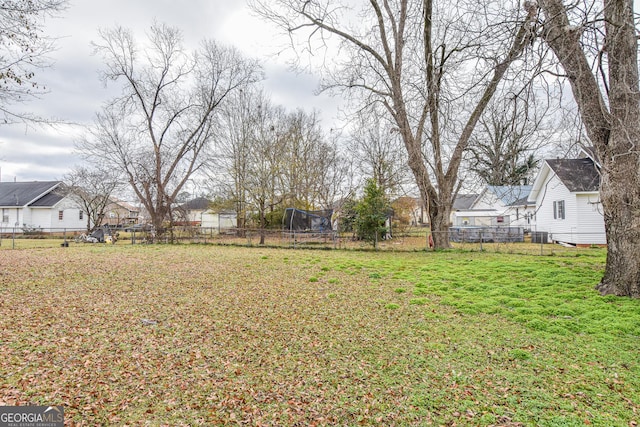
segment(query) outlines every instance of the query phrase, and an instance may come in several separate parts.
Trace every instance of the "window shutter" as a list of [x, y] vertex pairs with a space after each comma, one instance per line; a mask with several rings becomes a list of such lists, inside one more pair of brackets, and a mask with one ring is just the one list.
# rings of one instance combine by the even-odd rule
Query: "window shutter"
[[553, 203], [553, 215], [554, 219], [557, 219], [557, 203], [555, 200]]

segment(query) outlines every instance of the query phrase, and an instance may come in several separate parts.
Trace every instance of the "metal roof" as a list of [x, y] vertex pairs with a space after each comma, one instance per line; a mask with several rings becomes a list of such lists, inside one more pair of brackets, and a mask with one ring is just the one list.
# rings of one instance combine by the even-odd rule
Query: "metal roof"
[[505, 206], [511, 206], [515, 204], [528, 197], [533, 187], [532, 185], [510, 186], [492, 186], [487, 186], [487, 190], [492, 193], [497, 197], [503, 202]]

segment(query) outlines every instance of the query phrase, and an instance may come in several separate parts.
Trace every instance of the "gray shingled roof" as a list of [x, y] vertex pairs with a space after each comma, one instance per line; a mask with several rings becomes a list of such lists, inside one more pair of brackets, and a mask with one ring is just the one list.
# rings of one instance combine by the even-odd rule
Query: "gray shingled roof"
[[44, 196], [50, 193], [56, 187], [61, 183], [58, 181], [45, 181], [41, 182], [0, 182], [0, 207], [19, 207], [36, 203]]
[[594, 192], [599, 190], [600, 180], [600, 176], [592, 160], [588, 158], [582, 159], [551, 159], [546, 161], [551, 169], [567, 188], [571, 192]]
[[457, 194], [452, 206], [453, 210], [465, 210], [470, 209], [472, 205], [478, 197], [478, 194]]
[[198, 197], [198, 198], [193, 199], [181, 205], [180, 208], [184, 209], [185, 210], [206, 210], [209, 208], [210, 202], [208, 199], [202, 197]]
[[34, 207], [52, 207], [57, 203], [65, 197], [54, 190], [29, 205], [29, 206]]

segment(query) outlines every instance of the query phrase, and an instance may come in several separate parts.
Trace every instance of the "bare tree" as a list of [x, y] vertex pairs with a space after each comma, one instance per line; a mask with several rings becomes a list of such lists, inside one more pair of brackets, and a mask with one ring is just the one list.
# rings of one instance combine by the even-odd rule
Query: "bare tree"
[[251, 172], [247, 175], [246, 184], [246, 192], [249, 200], [258, 216], [258, 224], [260, 231], [260, 244], [265, 244], [265, 231], [267, 223], [267, 213], [282, 204], [284, 200], [282, 182], [282, 175], [285, 153], [286, 115], [282, 107], [274, 107], [266, 101], [260, 105], [254, 120], [251, 138], [251, 148], [249, 156], [249, 167]]
[[469, 169], [486, 184], [500, 186], [505, 185], [509, 186], [529, 184], [538, 166], [539, 160], [537, 156], [540, 148], [548, 144], [549, 138], [548, 132], [543, 129], [543, 121], [546, 111], [541, 116], [537, 116], [530, 108], [530, 100], [517, 98], [512, 96], [499, 99], [489, 105], [479, 122], [479, 127], [473, 136], [468, 151], [468, 159]]
[[410, 175], [406, 163], [406, 158], [400, 137], [394, 125], [389, 121], [387, 116], [377, 109], [375, 104], [366, 109], [359, 111], [357, 115], [349, 144], [352, 154], [357, 161], [359, 171], [362, 177], [374, 179], [379, 187], [387, 197], [396, 197], [404, 194], [403, 188], [407, 183], [407, 179]]
[[32, 99], [44, 93], [46, 89], [35, 81], [36, 72], [52, 64], [45, 56], [54, 50], [54, 44], [52, 39], [43, 33], [44, 18], [57, 15], [66, 7], [67, 0], [5, 0], [0, 3], [0, 45], [3, 49], [0, 53], [0, 114], [4, 124], [19, 122], [39, 122], [45, 120], [28, 113], [19, 112], [12, 108], [15, 104]]
[[332, 130], [329, 134], [324, 136], [325, 141], [323, 145], [322, 167], [317, 170], [316, 175], [318, 186], [315, 197], [316, 208], [326, 209], [333, 208], [339, 200], [352, 193], [355, 187], [354, 180], [354, 162], [350, 152], [348, 152], [341, 147], [340, 140], [340, 136]]
[[608, 253], [605, 274], [597, 288], [601, 293], [640, 298], [640, 185], [640, 89], [638, 69], [638, 40], [632, 0], [605, 0], [602, 4], [592, 1], [566, 3], [561, 0], [540, 0], [539, 6], [542, 13], [542, 37], [555, 53], [569, 81], [588, 137], [595, 147], [601, 164], [601, 193], [608, 246]]
[[86, 214], [87, 226], [87, 232], [91, 232], [95, 228], [102, 224], [107, 206], [111, 203], [111, 198], [115, 192], [123, 187], [116, 170], [110, 169], [90, 168], [81, 166], [75, 168], [64, 177], [64, 191], [81, 205]]
[[284, 108], [273, 105], [261, 88], [248, 88], [236, 93], [226, 105], [220, 120], [221, 133], [217, 142], [218, 158], [210, 173], [221, 186], [226, 199], [233, 203], [238, 216], [238, 227], [241, 233], [248, 211], [257, 212], [258, 226], [262, 229], [287, 206], [306, 209], [325, 208], [331, 205], [335, 197], [340, 191], [347, 173], [335, 140], [326, 139], [316, 112], [308, 113], [301, 109], [289, 114]]
[[[436, 248], [449, 247], [449, 216], [458, 179], [458, 171], [473, 131], [481, 115], [513, 62], [518, 61], [533, 35], [532, 24], [537, 12], [535, 7], [522, 12], [517, 1], [475, 2], [468, 1], [451, 2], [396, 0], [371, 0], [358, 11], [353, 11], [347, 2], [323, 0], [284, 0], [268, 1], [254, 0], [252, 6], [260, 14], [278, 25], [295, 39], [295, 34], [302, 33], [306, 36], [303, 46], [309, 53], [316, 54], [319, 48], [333, 48], [335, 38], [341, 42], [333, 63], [338, 65], [327, 72], [325, 88], [362, 96], [365, 103], [380, 102], [394, 121], [406, 149], [407, 161], [428, 211]], [[317, 39], [321, 46], [314, 45]]]
[[251, 146], [254, 130], [254, 119], [258, 111], [258, 106], [264, 104], [265, 96], [260, 90], [247, 87], [231, 95], [223, 110], [219, 120], [220, 126], [220, 131], [216, 146], [219, 154], [215, 164], [209, 174], [213, 181], [221, 183], [224, 198], [233, 204], [237, 218], [236, 225], [239, 233], [243, 233], [246, 226], [248, 197], [247, 192], [247, 183], [250, 172], [250, 160]]
[[287, 115], [285, 133], [279, 137], [284, 138], [284, 156], [282, 163], [282, 184], [285, 200], [289, 207], [294, 207], [307, 210], [318, 209], [326, 186], [331, 184], [328, 181], [331, 169], [335, 166], [333, 162], [337, 160], [337, 148], [326, 140], [324, 133], [321, 128], [317, 110], [310, 113], [300, 109]]
[[215, 117], [221, 105], [230, 94], [260, 79], [260, 66], [254, 61], [245, 59], [234, 49], [220, 46], [213, 41], [204, 41], [197, 52], [190, 55], [183, 49], [181, 33], [178, 29], [154, 23], [150, 29], [148, 43], [141, 48], [135, 42], [131, 32], [120, 27], [100, 32], [101, 41], [95, 44], [95, 51], [104, 57], [106, 66], [103, 77], [105, 81], [117, 81], [122, 83], [123, 89], [122, 95], [110, 101], [97, 116], [94, 126], [89, 135], [80, 142], [79, 147], [86, 154], [122, 171], [131, 187], [148, 212], [158, 234], [162, 234], [164, 221], [170, 217], [172, 205], [188, 180], [210, 160], [208, 150], [216, 129]]

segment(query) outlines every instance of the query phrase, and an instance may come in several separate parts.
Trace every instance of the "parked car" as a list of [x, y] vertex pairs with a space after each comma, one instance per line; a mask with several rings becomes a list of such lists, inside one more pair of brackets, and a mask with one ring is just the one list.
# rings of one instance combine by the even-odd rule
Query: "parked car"
[[151, 231], [153, 227], [151, 224], [134, 224], [129, 226], [124, 229], [125, 232], [134, 232]]

